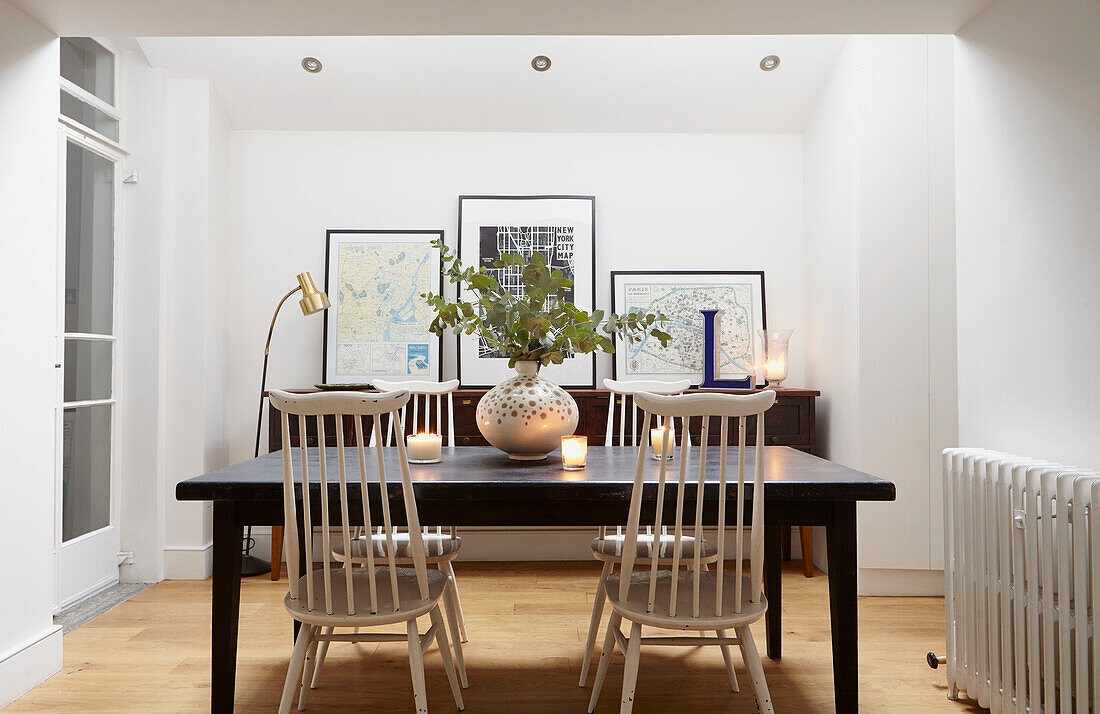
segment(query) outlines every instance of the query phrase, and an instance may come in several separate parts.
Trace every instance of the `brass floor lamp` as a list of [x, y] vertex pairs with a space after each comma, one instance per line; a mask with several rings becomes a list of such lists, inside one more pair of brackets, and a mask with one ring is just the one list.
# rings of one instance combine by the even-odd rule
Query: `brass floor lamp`
[[[299, 302], [303, 315], [318, 313], [330, 307], [330, 302], [325, 292], [317, 290], [309, 271], [297, 275], [298, 286], [287, 293], [278, 303], [270, 324], [265, 345], [254, 455], [259, 456], [263, 414], [266, 391], [266, 382], [269, 358], [270, 344], [276, 320], [283, 305], [294, 293], [301, 291], [303, 296]], [[242, 576], [253, 576], [269, 572], [280, 564], [267, 562], [250, 554], [253, 543], [250, 526], [245, 535], [242, 552]], [[272, 553], [278, 552], [273, 546]]]

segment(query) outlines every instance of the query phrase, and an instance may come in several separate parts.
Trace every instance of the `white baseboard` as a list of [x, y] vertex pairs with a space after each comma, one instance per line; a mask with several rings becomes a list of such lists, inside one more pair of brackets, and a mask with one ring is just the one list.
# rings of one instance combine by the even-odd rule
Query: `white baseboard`
[[[590, 543], [598, 533], [598, 528], [594, 526], [578, 527], [458, 527], [458, 533], [463, 541], [461, 560], [468, 561], [592, 561]], [[267, 561], [270, 554], [270, 537], [267, 529], [253, 528], [255, 544], [251, 553]], [[735, 531], [731, 528], [727, 534], [726, 551], [732, 558], [736, 545]], [[321, 558], [319, 538], [315, 538], [315, 562]], [[706, 536], [713, 542], [717, 536], [713, 529], [705, 529]], [[794, 545], [795, 557], [800, 557], [798, 546]]]
[[[461, 527], [458, 532], [463, 542], [461, 559], [467, 561], [549, 561], [592, 560], [589, 543], [596, 536], [598, 529], [594, 527], [562, 528]], [[270, 557], [270, 536], [266, 531], [261, 533], [258, 528], [253, 528], [255, 543], [251, 553], [265, 560]], [[315, 553], [315, 559], [319, 559], [321, 554], [318, 549]]]
[[0, 656], [0, 708], [4, 707], [61, 670], [62, 664], [62, 628], [58, 625], [51, 625], [46, 631], [12, 650]]
[[164, 551], [164, 579], [185, 580], [204, 580], [212, 575], [212, 543], [208, 543], [203, 546], [165, 546]]
[[933, 596], [942, 597], [944, 593], [944, 576], [942, 570], [916, 570], [860, 568], [858, 575], [858, 594], [862, 596]]

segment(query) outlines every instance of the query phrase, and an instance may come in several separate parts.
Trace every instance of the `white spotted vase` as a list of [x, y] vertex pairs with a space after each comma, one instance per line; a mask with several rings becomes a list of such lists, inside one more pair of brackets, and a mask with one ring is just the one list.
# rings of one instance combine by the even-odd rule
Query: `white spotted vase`
[[476, 411], [476, 420], [480, 431], [489, 443], [507, 454], [513, 460], [540, 460], [559, 447], [561, 437], [573, 434], [578, 424], [579, 412], [576, 402], [565, 390], [538, 375], [538, 362], [524, 361], [515, 364], [517, 375], [502, 382], [487, 392], [479, 402]]

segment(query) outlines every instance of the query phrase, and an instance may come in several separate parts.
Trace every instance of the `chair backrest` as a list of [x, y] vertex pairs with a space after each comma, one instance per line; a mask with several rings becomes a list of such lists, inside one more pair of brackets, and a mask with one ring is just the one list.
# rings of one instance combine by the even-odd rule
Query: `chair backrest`
[[[631, 427], [629, 445], [637, 446], [638, 428], [638, 405], [633, 396], [641, 392], [662, 395], [673, 395], [682, 393], [690, 387], [691, 381], [687, 379], [672, 381], [636, 381], [614, 380], [604, 378], [603, 383], [605, 388], [611, 392], [608, 408], [608, 415], [605, 436], [605, 445], [614, 445], [615, 402], [617, 396], [621, 398], [621, 406], [619, 410], [619, 420], [618, 443], [621, 447], [627, 445], [627, 406], [629, 401], [631, 414]], [[647, 444], [648, 436], [643, 432], [641, 441]], [[658, 423], [663, 427], [663, 420]], [[686, 431], [680, 432], [686, 435]]]
[[[712, 418], [719, 418], [720, 438], [718, 466], [717, 516], [718, 527], [716, 577], [707, 577], [715, 589], [715, 616], [741, 613], [746, 491], [746, 419], [756, 415], [756, 433], [752, 480], [752, 525], [750, 535], [750, 602], [759, 602], [763, 571], [764, 481], [763, 458], [763, 413], [774, 404], [777, 395], [772, 389], [749, 395], [703, 394], [668, 396], [639, 393], [634, 397], [644, 413], [643, 425], [648, 426], [652, 417], [682, 418], [686, 427], [692, 418], [701, 418], [702, 435], [698, 449], [698, 476], [695, 493], [694, 535], [697, 544], [702, 542], [709, 428]], [[656, 602], [658, 559], [652, 557], [649, 569], [648, 613], [662, 606], [669, 617], [677, 616], [678, 569], [693, 567], [692, 589], [693, 617], [699, 617], [702, 582], [701, 547], [693, 548], [693, 562], [681, 561], [684, 530], [684, 500], [690, 447], [685, 439], [680, 445], [670, 591], [668, 605]], [[644, 442], [639, 448], [623, 553], [619, 597], [626, 600], [636, 559], [645, 472], [649, 464], [658, 463], [658, 483], [653, 529], [663, 524], [668, 460], [650, 460]], [[736, 533], [734, 613], [723, 612], [725, 544], [727, 497], [728, 426], [731, 418], [738, 418], [737, 480], [735, 525]]]
[[[385, 392], [404, 390], [410, 392], [413, 411], [412, 422], [408, 430], [411, 433], [432, 433], [432, 427], [430, 403], [433, 396], [435, 397], [435, 433], [443, 435], [442, 404], [443, 395], [447, 395], [447, 422], [448, 446], [453, 448], [455, 444], [454, 417], [454, 392], [459, 386], [459, 380], [455, 379], [441, 382], [411, 380], [407, 381], [395, 381], [376, 379], [372, 383], [375, 388]], [[386, 447], [391, 444], [392, 430], [386, 429]], [[419, 416], [419, 403], [422, 399], [424, 406], [422, 425]], [[401, 423], [406, 424], [406, 409], [402, 407], [400, 414]]]
[[[393, 540], [397, 532], [391, 518], [388, 495], [387, 466], [382, 448], [373, 448], [375, 465], [369, 466], [363, 435], [364, 417], [373, 417], [373, 432], [376, 439], [381, 438], [381, 417], [386, 414], [395, 434], [396, 452], [414, 565], [421, 597], [428, 599], [428, 585], [425, 554], [407, 458], [402, 423], [393, 416], [410, 401], [408, 391], [382, 393], [340, 392], [294, 394], [278, 390], [270, 390], [270, 402], [281, 411], [282, 444], [290, 445], [290, 418], [297, 417], [300, 434], [306, 434], [307, 418], [315, 418], [317, 431], [317, 482], [312, 480], [307, 446], [297, 449], [301, 484], [296, 494], [293, 449], [283, 448], [285, 540], [291, 598], [300, 601], [298, 550], [297, 505], [300, 498], [302, 511], [304, 551], [309, 558], [313, 552], [314, 526], [334, 525], [334, 509], [338, 509], [339, 533], [346, 554], [351, 552], [352, 527], [349, 520], [348, 471], [343, 428], [345, 415], [354, 423], [363, 523], [371, 528], [371, 494], [367, 480], [368, 470], [376, 470], [379, 484], [378, 491], [384, 531], [388, 540], [387, 557], [377, 559], [389, 566], [389, 604], [396, 613], [400, 602]], [[386, 600], [378, 590], [375, 556], [372, 549], [366, 548], [370, 602], [356, 602], [352, 579], [347, 570], [334, 579], [332, 558], [331, 527], [322, 527], [322, 593], [316, 593], [312, 571], [305, 580], [307, 610], [323, 609], [327, 614], [354, 614], [367, 607], [371, 614], [377, 614], [381, 601]], [[335, 416], [337, 480], [332, 482], [325, 444], [324, 416]], [[334, 598], [334, 582], [346, 589], [346, 598]], [[313, 524], [313, 512], [318, 505], [322, 523]]]

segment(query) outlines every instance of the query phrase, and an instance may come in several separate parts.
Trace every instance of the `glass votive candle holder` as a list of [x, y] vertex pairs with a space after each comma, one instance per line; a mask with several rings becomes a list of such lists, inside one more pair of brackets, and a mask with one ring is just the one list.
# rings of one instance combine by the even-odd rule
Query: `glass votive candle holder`
[[414, 464], [424, 464], [437, 463], [441, 461], [442, 443], [442, 435], [423, 433], [407, 436], [407, 450], [408, 462]]
[[651, 455], [653, 459], [661, 460], [663, 451], [665, 459], [672, 459], [675, 448], [675, 442], [676, 436], [675, 431], [666, 426], [651, 428]]
[[566, 470], [580, 470], [586, 468], [587, 443], [587, 436], [563, 436], [561, 439], [561, 449], [562, 467]]

